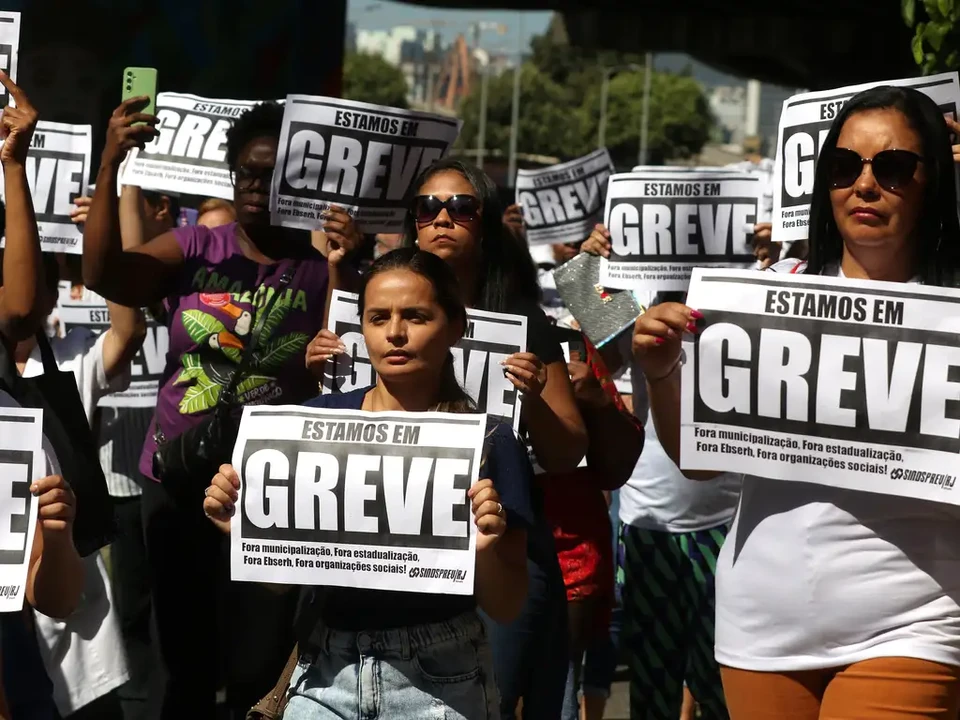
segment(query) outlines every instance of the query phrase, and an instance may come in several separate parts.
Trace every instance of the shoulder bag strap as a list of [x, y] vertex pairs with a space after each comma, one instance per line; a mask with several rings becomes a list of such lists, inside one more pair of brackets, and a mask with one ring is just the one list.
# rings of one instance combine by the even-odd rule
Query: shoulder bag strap
[[253, 354], [259, 345], [259, 341], [266, 319], [269, 315], [273, 305], [291, 283], [299, 267], [299, 261], [292, 264], [282, 275], [274, 291], [260, 312], [256, 324], [251, 333], [249, 341], [244, 350], [241, 360], [233, 374], [229, 384], [220, 395], [218, 404], [232, 405], [236, 389], [249, 368], [252, 361]]
[[40, 350], [44, 374], [52, 374], [59, 371], [59, 367], [48, 339], [45, 333], [41, 330], [36, 333], [37, 344]]

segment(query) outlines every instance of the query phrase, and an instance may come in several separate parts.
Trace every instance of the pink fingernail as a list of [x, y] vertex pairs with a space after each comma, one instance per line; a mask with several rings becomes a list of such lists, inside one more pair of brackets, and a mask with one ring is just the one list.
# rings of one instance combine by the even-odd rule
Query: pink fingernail
[[696, 319], [702, 319], [705, 317], [704, 316], [700, 311], [696, 310], [691, 310], [691, 316]]
[[697, 331], [697, 327], [695, 322], [689, 322], [686, 327], [686, 328], [689, 332], [694, 333]]
[[657, 337], [656, 339], [655, 337], [655, 344], [659, 345], [664, 343], [665, 341], [665, 339], [661, 337]]

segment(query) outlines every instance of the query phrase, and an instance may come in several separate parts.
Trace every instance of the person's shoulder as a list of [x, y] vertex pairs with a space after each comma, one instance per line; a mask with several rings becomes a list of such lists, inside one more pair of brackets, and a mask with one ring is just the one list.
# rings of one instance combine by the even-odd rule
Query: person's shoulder
[[802, 274], [806, 272], [807, 266], [806, 261], [792, 258], [779, 261], [765, 269], [774, 272], [790, 274]]
[[362, 408], [363, 399], [370, 388], [363, 388], [343, 393], [332, 393], [319, 395], [304, 403], [304, 406], [323, 409], [347, 409], [358, 410]]

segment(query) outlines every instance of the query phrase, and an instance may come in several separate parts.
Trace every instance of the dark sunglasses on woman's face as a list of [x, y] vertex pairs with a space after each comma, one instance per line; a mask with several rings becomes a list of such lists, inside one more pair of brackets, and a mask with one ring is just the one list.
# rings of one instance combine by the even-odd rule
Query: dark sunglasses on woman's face
[[901, 189], [910, 183], [918, 166], [924, 160], [921, 156], [911, 151], [894, 149], [881, 151], [871, 159], [866, 159], [850, 149], [837, 147], [833, 150], [828, 160], [830, 164], [830, 180], [832, 188], [842, 189], [851, 187], [860, 176], [865, 164], [871, 164], [874, 178], [881, 187], [889, 191], [895, 191]]
[[444, 201], [432, 195], [422, 195], [414, 198], [412, 212], [417, 224], [427, 224], [433, 222], [442, 210], [446, 209], [452, 221], [456, 223], [464, 223], [474, 220], [479, 216], [480, 208], [480, 201], [472, 195], [459, 194], [452, 196]]

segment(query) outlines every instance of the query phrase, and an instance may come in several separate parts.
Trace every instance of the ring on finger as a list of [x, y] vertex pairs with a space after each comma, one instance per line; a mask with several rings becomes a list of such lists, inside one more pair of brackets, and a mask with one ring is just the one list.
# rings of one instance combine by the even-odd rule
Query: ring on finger
[[205, 497], [209, 497], [210, 492], [211, 488], [209, 485], [204, 491], [204, 495]]
[[497, 505], [497, 511], [496, 515], [499, 517], [503, 517], [504, 512], [502, 504], [498, 502]]

